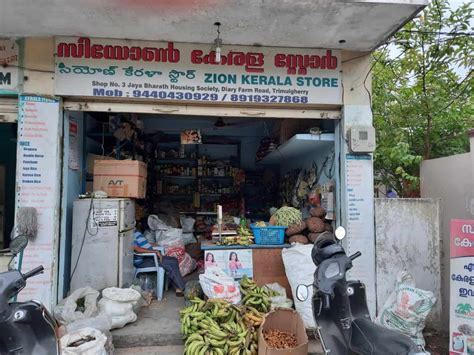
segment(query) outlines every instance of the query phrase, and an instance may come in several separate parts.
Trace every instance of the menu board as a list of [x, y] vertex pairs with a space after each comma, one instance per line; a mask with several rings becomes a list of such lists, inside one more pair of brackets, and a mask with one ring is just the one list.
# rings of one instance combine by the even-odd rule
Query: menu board
[[55, 294], [53, 288], [57, 258], [57, 240], [59, 221], [59, 198], [60, 176], [59, 141], [58, 137], [60, 133], [59, 110], [59, 100], [30, 96], [20, 96], [18, 131], [17, 166], [17, 178], [16, 199], [17, 207], [36, 207], [38, 218], [38, 228], [37, 237], [29, 242], [27, 247], [21, 256], [17, 258], [17, 265], [23, 273], [41, 265], [45, 268], [44, 273], [28, 280], [26, 288], [18, 295], [18, 300], [38, 300], [48, 307], [55, 301]]
[[349, 278], [363, 282], [367, 287], [367, 298], [370, 312], [373, 317], [375, 315], [376, 301], [376, 294], [373, 285], [375, 285], [375, 251], [374, 228], [373, 193], [373, 168], [372, 157], [369, 155], [346, 155], [346, 186], [347, 216], [347, 252], [349, 256], [360, 250], [362, 256], [356, 259], [353, 264], [353, 268], [349, 271]]
[[474, 354], [474, 220], [451, 220], [450, 227], [450, 255], [451, 259], [450, 266], [450, 337], [450, 354]]

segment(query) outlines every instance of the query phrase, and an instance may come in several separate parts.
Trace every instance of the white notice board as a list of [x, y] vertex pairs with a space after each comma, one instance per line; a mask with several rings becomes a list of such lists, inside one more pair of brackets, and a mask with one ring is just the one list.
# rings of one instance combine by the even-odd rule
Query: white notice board
[[370, 312], [372, 316], [375, 316], [376, 305], [375, 280], [375, 250], [373, 196], [373, 164], [371, 155], [348, 155], [346, 157], [346, 186], [347, 216], [347, 252], [349, 256], [360, 250], [363, 255], [354, 261], [353, 266], [349, 273], [349, 279], [355, 280], [359, 280], [367, 286], [367, 298]]
[[56, 286], [57, 250], [59, 218], [60, 159], [59, 154], [60, 127], [59, 112], [59, 101], [36, 96], [21, 96], [20, 100], [18, 130], [17, 167], [16, 207], [35, 207], [38, 214], [38, 232], [35, 241], [30, 241], [22, 256], [17, 259], [18, 265], [22, 273], [41, 265], [45, 268], [44, 273], [28, 280], [26, 288], [19, 294], [18, 299], [21, 301], [34, 299], [39, 301], [49, 308], [55, 300], [56, 296], [55, 290]]

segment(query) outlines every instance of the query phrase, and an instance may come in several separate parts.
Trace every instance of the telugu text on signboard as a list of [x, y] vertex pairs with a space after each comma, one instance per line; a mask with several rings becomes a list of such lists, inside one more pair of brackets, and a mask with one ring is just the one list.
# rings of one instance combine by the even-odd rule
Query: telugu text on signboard
[[107, 97], [208, 103], [217, 102], [274, 105], [298, 104], [302, 105], [329, 104], [342, 105], [341, 63], [340, 51], [327, 49], [301, 49], [230, 46], [223, 46], [221, 59], [218, 63], [211, 45], [167, 42], [169, 43], [102, 39], [76, 38], [69, 37], [56, 39], [55, 94], [61, 95]]

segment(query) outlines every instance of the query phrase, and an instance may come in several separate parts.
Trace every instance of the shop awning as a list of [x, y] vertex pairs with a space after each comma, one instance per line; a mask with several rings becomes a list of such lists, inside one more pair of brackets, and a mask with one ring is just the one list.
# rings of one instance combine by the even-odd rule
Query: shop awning
[[85, 0], [8, 0], [0, 2], [0, 34], [5, 37], [32, 37], [61, 35], [203, 43], [212, 43], [217, 35], [213, 24], [218, 21], [222, 24], [221, 33], [224, 44], [259, 45], [263, 46], [336, 48], [360, 51], [373, 50], [419, 12], [427, 4], [427, 0], [103, 0], [99, 1]]

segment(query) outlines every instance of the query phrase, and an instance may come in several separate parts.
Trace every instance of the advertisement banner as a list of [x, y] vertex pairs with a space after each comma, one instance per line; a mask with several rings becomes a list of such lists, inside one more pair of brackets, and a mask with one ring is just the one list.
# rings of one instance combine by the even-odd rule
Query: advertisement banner
[[17, 44], [15, 41], [0, 39], [0, 94], [14, 94], [18, 93], [18, 81], [19, 49]]
[[36, 276], [28, 281], [26, 288], [22, 290], [17, 299], [23, 301], [34, 299], [39, 301], [49, 308], [56, 300], [55, 284], [57, 263], [57, 245], [59, 226], [59, 208], [60, 174], [59, 138], [60, 132], [59, 100], [33, 96], [21, 96], [19, 108], [17, 162], [17, 173], [16, 196], [17, 207], [32, 207], [36, 209], [38, 218], [38, 229], [36, 238], [30, 241], [26, 249], [18, 259], [18, 266], [22, 272], [27, 272], [40, 265], [44, 266], [44, 273]]
[[240, 280], [246, 274], [249, 278], [253, 278], [253, 265], [252, 250], [244, 249], [235, 249], [233, 250], [207, 250], [205, 253], [205, 267], [217, 267], [223, 270], [228, 275], [236, 280]]
[[450, 289], [450, 354], [474, 354], [474, 220], [451, 220], [450, 229], [450, 254], [451, 258], [450, 269], [451, 278]]
[[224, 103], [237, 103], [249, 105], [312, 105], [321, 104], [342, 105], [341, 60], [340, 51], [328, 49], [307, 49], [266, 47], [249, 47], [229, 45], [222, 45], [220, 61], [216, 60], [216, 55], [214, 45], [183, 43], [81, 38], [73, 37], [57, 37], [56, 41], [55, 86], [55, 94], [73, 96], [127, 98], [177, 102]]

